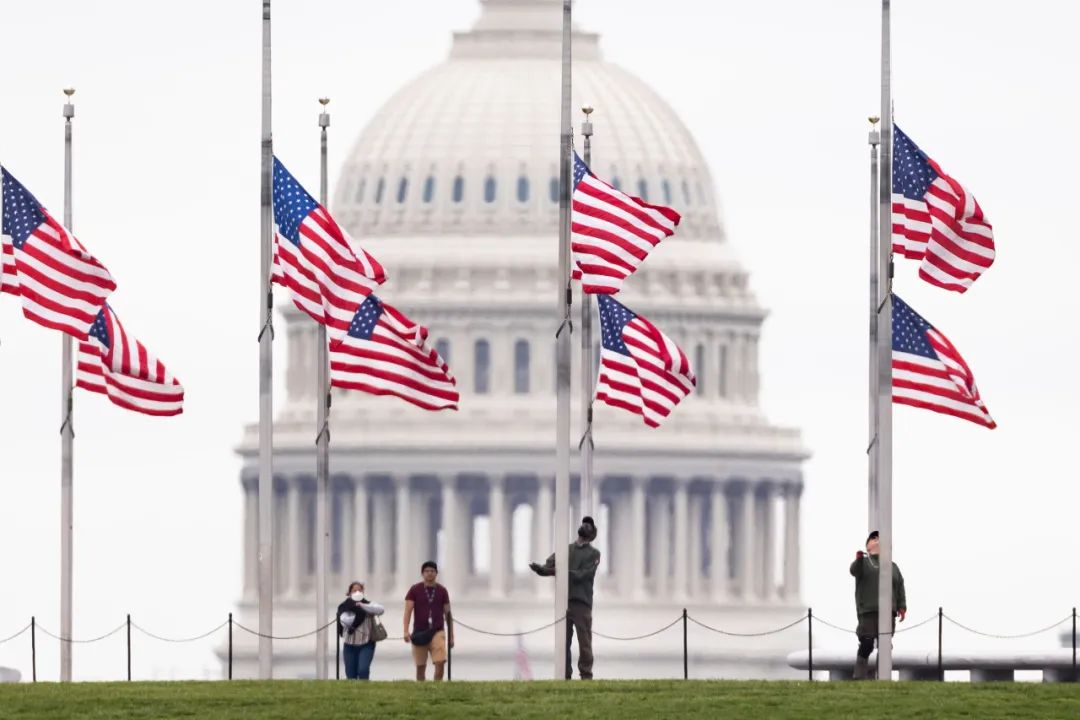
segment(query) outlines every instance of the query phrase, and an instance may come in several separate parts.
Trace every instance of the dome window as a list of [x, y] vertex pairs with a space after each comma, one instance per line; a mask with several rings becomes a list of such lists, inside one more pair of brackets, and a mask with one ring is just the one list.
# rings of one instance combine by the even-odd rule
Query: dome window
[[375, 197], [374, 199], [376, 204], [381, 204], [385, 188], [385, 182], [384, 178], [379, 178], [376, 188]]
[[669, 181], [665, 179], [662, 182], [662, 190], [665, 204], [669, 206], [672, 202], [672, 194], [671, 187]]
[[647, 183], [645, 179], [640, 179], [638, 182], [638, 194], [641, 199], [648, 202], [648, 188]]
[[402, 177], [399, 182], [396, 198], [397, 203], [400, 204], [404, 203], [407, 197], [408, 185], [408, 178]]
[[613, 175], [612, 179], [611, 184], [616, 190], [621, 190], [621, 180], [617, 175]]
[[474, 392], [479, 395], [490, 393], [490, 344], [488, 340], [484, 339], [480, 339], [475, 342], [474, 347]]
[[694, 371], [697, 378], [697, 382], [695, 390], [697, 395], [703, 395], [705, 391], [705, 375], [704, 371], [706, 362], [705, 355], [705, 346], [702, 344], [697, 344], [695, 354], [695, 366]]
[[464, 191], [464, 178], [459, 174], [454, 180], [452, 190], [452, 199], [454, 203], [460, 203], [463, 201]]
[[431, 203], [434, 196], [435, 180], [433, 176], [428, 176], [425, 181], [423, 192], [423, 203]]
[[440, 338], [435, 343], [435, 348], [437, 353], [444, 362], [449, 363], [450, 359], [450, 341], [446, 338]]
[[529, 191], [530, 191], [528, 178], [524, 176], [519, 176], [517, 184], [517, 198], [519, 202], [524, 203], [528, 202], [529, 198]]
[[550, 201], [556, 204], [559, 200], [559, 181], [557, 177], [552, 177], [549, 183], [549, 189]]
[[527, 394], [529, 391], [530, 369], [530, 346], [528, 340], [520, 339], [514, 343], [514, 392], [517, 394]]
[[354, 199], [357, 204], [362, 204], [363, 202], [364, 195], [366, 183], [366, 179], [361, 179], [357, 187]]
[[489, 204], [494, 202], [496, 198], [496, 179], [490, 175], [486, 177], [484, 184], [484, 202]]
[[691, 195], [688, 184], [684, 179], [682, 182], [682, 192], [686, 206], [692, 203]]

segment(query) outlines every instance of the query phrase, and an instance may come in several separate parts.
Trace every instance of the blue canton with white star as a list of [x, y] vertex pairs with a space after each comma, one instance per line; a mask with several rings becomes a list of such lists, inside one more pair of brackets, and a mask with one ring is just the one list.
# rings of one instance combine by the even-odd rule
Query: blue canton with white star
[[369, 341], [380, 318], [384, 311], [382, 302], [372, 293], [365, 300], [358, 309], [349, 327], [348, 336]]
[[21, 249], [36, 228], [45, 222], [45, 214], [40, 204], [32, 194], [5, 169], [2, 169], [2, 186], [3, 206], [2, 229], [3, 234], [12, 238], [15, 249]]
[[274, 219], [281, 235], [298, 247], [301, 243], [299, 227], [305, 218], [320, 205], [306, 191], [287, 170], [275, 155], [273, 171], [273, 205]]
[[897, 296], [893, 294], [892, 323], [892, 350], [918, 355], [934, 360], [940, 359], [928, 340], [927, 331], [933, 329], [932, 325], [919, 315], [909, 306]]
[[576, 189], [581, 180], [588, 174], [592, 174], [588, 167], [575, 151], [574, 154], [573, 181], [573, 188]]
[[928, 188], [939, 176], [930, 164], [928, 156], [919, 149], [909, 137], [894, 125], [893, 162], [893, 192], [898, 192], [908, 199], [919, 201], [923, 200]]
[[626, 325], [637, 317], [634, 313], [608, 295], [597, 295], [602, 334], [601, 340], [603, 348], [628, 356], [632, 355], [623, 339], [623, 331]]
[[111, 348], [111, 339], [108, 332], [104, 308], [98, 314], [90, 328], [88, 334], [91, 337], [95, 338], [106, 348]]

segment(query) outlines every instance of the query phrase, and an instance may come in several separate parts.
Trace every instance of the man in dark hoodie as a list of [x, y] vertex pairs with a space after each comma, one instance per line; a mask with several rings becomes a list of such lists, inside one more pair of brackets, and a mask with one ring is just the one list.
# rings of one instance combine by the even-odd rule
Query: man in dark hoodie
[[[866, 552], [858, 551], [855, 559], [850, 568], [850, 573], [855, 579], [855, 594], [858, 623], [856, 631], [859, 647], [854, 668], [853, 678], [859, 680], [867, 678], [869, 668], [868, 659], [878, 638], [879, 592], [880, 563], [878, 558], [879, 546], [879, 533], [875, 529], [868, 537], [866, 543]], [[905, 620], [907, 611], [904, 578], [897, 565], [892, 563], [893, 584], [893, 606], [890, 610], [895, 630], [895, 619], [898, 614], [901, 622]]]
[[[572, 677], [571, 646], [574, 630], [577, 631], [579, 654], [578, 666], [580, 678], [584, 680], [592, 679], [593, 656], [591, 644], [592, 638], [592, 610], [594, 577], [602, 556], [591, 544], [598, 534], [593, 518], [585, 516], [579, 528], [576, 541], [569, 545], [568, 556], [569, 593], [566, 629], [566, 680]], [[529, 567], [540, 576], [555, 576], [556, 557], [553, 553], [542, 566], [534, 562]]]

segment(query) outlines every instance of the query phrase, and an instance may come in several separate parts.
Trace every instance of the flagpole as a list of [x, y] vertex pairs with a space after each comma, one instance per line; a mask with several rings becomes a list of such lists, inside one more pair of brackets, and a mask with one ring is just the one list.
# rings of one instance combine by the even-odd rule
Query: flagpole
[[271, 0], [262, 0], [262, 47], [260, 213], [260, 290], [259, 303], [260, 315], [259, 352], [259, 469], [258, 492], [259, 632], [259, 678], [271, 679], [273, 675], [273, 646], [272, 642], [274, 577], [273, 566], [273, 485], [272, 462], [273, 422], [272, 376], [273, 302], [270, 280], [272, 257], [272, 205], [271, 64]]
[[[593, 409], [593, 369], [594, 365], [593, 348], [593, 304], [591, 296], [586, 294], [582, 282], [581, 303], [581, 328], [582, 340], [581, 344], [582, 410], [583, 435], [579, 446], [581, 462], [580, 489], [581, 511], [583, 515], [591, 516], [594, 512], [593, 503], [593, 465], [594, 445], [592, 429]], [[591, 137], [593, 133], [593, 126], [591, 122], [592, 107], [587, 105], [582, 108], [585, 118], [582, 124], [584, 163], [591, 168]]]
[[[60, 678], [62, 682], [70, 682], [72, 678], [72, 646], [70, 640], [72, 636], [73, 568], [73, 387], [72, 338], [66, 333], [62, 333], [61, 438], [61, 571]], [[73, 232], [72, 191], [72, 120], [74, 116], [74, 106], [70, 99], [76, 90], [67, 87], [64, 92], [68, 99], [62, 109], [65, 120], [64, 147], [64, 224], [69, 232]]]
[[878, 391], [878, 529], [880, 534], [879, 547], [879, 623], [878, 676], [880, 680], [892, 681], [892, 642], [893, 614], [892, 551], [893, 547], [892, 514], [892, 308], [891, 288], [892, 268], [892, 129], [890, 0], [882, 0], [881, 83], [881, 110], [879, 250], [878, 255], [881, 302], [877, 315], [878, 361], [879, 378]]
[[570, 104], [571, 98], [571, 0], [563, 0], [562, 50], [561, 131], [559, 148], [561, 187], [559, 210], [558, 317], [560, 325], [556, 335], [557, 365], [557, 394], [554, 547], [556, 565], [554, 645], [555, 679], [564, 679], [567, 668], [565, 653], [566, 634], [565, 623], [568, 601], [568, 543], [570, 539], [569, 515], [570, 509], [570, 390], [571, 376], [572, 290], [570, 282], [570, 214], [572, 133]]
[[[317, 326], [317, 395], [318, 400], [317, 419], [317, 459], [315, 535], [317, 539], [316, 552], [316, 628], [327, 624], [327, 570], [329, 547], [328, 520], [329, 450], [329, 410], [330, 406], [329, 367], [326, 326], [320, 322]], [[320, 203], [326, 208], [328, 201], [327, 146], [328, 142], [327, 131], [331, 120], [325, 108], [330, 98], [320, 98], [319, 102], [324, 107], [318, 118], [321, 130], [320, 151]], [[316, 679], [328, 679], [328, 633], [326, 629], [316, 632]]]
[[879, 222], [878, 157], [880, 135], [877, 125], [880, 119], [877, 115], [869, 118], [871, 126], [868, 139], [870, 147], [870, 233], [869, 254], [870, 276], [869, 307], [869, 440], [867, 449], [868, 461], [868, 532], [877, 529], [878, 509], [877, 484], [876, 480], [878, 451], [878, 374], [877, 309], [880, 303], [878, 269], [878, 226]]

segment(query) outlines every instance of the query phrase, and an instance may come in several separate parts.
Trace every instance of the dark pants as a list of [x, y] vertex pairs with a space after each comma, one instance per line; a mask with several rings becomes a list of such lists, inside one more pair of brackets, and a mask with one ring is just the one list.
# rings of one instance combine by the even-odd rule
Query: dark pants
[[593, 658], [592, 647], [592, 618], [591, 607], [581, 602], [571, 600], [568, 605], [566, 629], [566, 679], [570, 679], [572, 675], [571, 650], [572, 639], [575, 629], [577, 633], [579, 654], [578, 666], [580, 679], [592, 679]]
[[343, 657], [347, 679], [366, 680], [370, 679], [370, 669], [376, 646], [376, 642], [369, 642], [363, 645], [344, 644], [343, 649]]
[[[875, 646], [875, 642], [878, 638], [878, 629], [879, 617], [877, 612], [872, 612], [858, 615], [858, 622], [856, 633], [859, 642], [858, 657], [865, 659], [869, 657]], [[893, 631], [895, 631], [895, 616], [892, 625]]]

